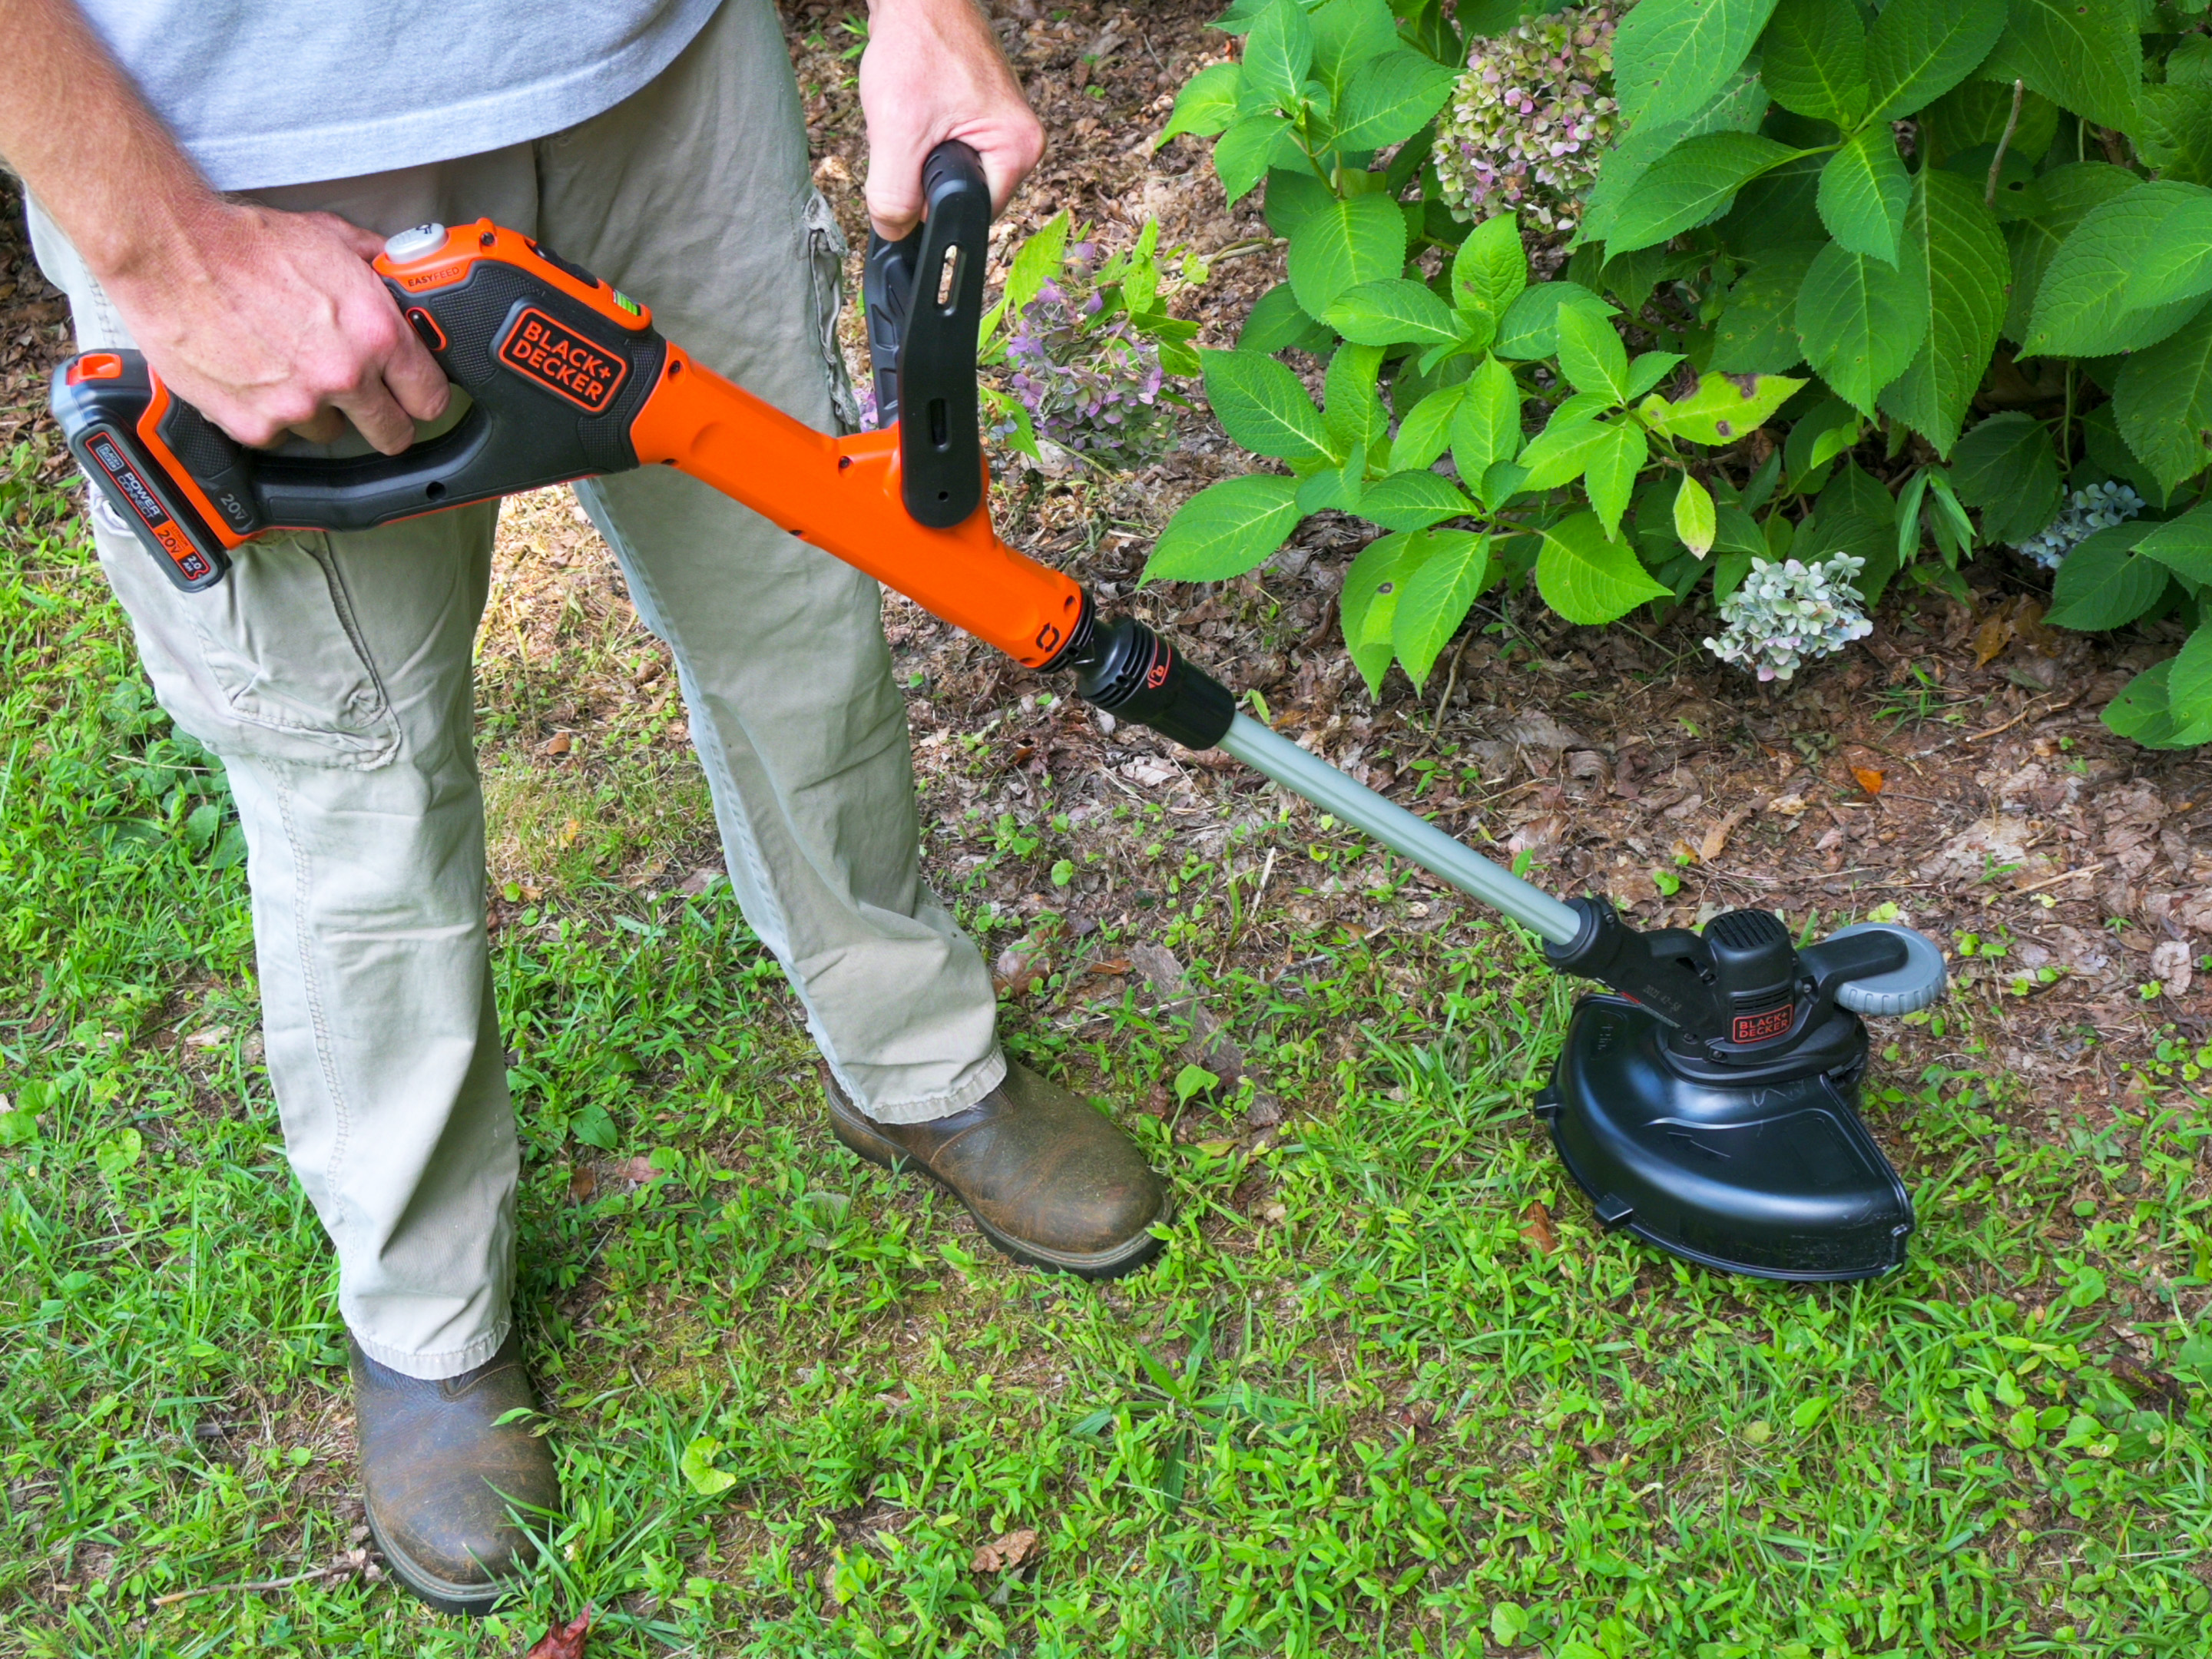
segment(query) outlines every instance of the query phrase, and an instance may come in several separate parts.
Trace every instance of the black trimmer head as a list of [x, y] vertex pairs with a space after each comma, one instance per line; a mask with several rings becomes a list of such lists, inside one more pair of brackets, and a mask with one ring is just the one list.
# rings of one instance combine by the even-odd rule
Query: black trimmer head
[[1772, 914], [1743, 909], [1716, 917], [1702, 935], [1680, 929], [1635, 933], [1601, 900], [1574, 901], [1583, 923], [1577, 939], [1547, 948], [1556, 967], [1605, 981], [1617, 994], [1589, 994], [1578, 1004], [1550, 1083], [1535, 1102], [1564, 1162], [1605, 1222], [1708, 1268], [1787, 1280], [1844, 1280], [1871, 1277], [1902, 1266], [1914, 1220], [1907, 1190], [1857, 1115], [1869, 1037], [1860, 1015], [1899, 1015], [1929, 1006], [1944, 986], [1944, 962], [1934, 944], [1911, 929], [1873, 923], [1850, 928], [1801, 952]]

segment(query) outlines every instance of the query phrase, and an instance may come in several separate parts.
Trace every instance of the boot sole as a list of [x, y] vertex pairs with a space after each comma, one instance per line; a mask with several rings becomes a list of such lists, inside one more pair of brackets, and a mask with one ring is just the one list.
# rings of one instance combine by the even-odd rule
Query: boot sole
[[[1020, 1264], [1047, 1271], [1065, 1273], [1092, 1281], [1113, 1280], [1133, 1272], [1155, 1258], [1164, 1243], [1148, 1231], [1139, 1234], [1130, 1243], [1111, 1251], [1079, 1254], [1057, 1252], [1014, 1238], [989, 1223], [957, 1189], [925, 1164], [839, 1110], [832, 1092], [830, 1113], [833, 1133], [842, 1146], [863, 1159], [896, 1174], [918, 1174], [960, 1203], [994, 1248]], [[1151, 1224], [1158, 1224], [1167, 1218], [1170, 1210], [1164, 1203]]]
[[445, 1581], [422, 1569], [385, 1535], [372, 1510], [366, 1517], [371, 1538], [395, 1578], [411, 1594], [439, 1613], [476, 1619], [489, 1614], [518, 1588], [498, 1581], [484, 1586], [459, 1585]]

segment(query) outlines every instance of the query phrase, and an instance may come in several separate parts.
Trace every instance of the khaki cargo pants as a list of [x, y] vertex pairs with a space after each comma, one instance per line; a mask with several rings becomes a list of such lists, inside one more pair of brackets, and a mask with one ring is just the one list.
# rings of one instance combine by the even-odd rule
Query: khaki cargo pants
[[[267, 1055], [290, 1161], [337, 1249], [342, 1316], [369, 1354], [411, 1376], [444, 1378], [485, 1361], [509, 1332], [518, 1153], [486, 942], [483, 810], [472, 742], [471, 644], [486, 599], [496, 509], [486, 503], [362, 533], [285, 537], [243, 548], [226, 583], [196, 596], [175, 592], [115, 517], [94, 511], [97, 548], [163, 707], [225, 761], [246, 834]], [[988, 969], [921, 880], [909, 742], [871, 580], [686, 477], [656, 468], [578, 485], [576, 493], [614, 550], [643, 621], [670, 646], [744, 914], [786, 969], [840, 1085], [879, 1119], [920, 1121], [972, 1104], [1003, 1077]], [[488, 216], [532, 235], [650, 304], [664, 332], [734, 380], [823, 430], [854, 414], [834, 336], [843, 240], [810, 179], [796, 87], [770, 0], [732, 0], [653, 84], [600, 117], [529, 144], [402, 172], [264, 192], [274, 207], [331, 210], [379, 233]], [[34, 204], [35, 252], [73, 305], [80, 349], [130, 343], [113, 307]]]

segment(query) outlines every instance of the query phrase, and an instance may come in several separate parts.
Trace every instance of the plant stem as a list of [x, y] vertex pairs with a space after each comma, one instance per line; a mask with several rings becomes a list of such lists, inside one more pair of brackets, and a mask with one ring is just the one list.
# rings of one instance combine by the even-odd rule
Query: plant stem
[[2073, 420], [2075, 391], [2075, 364], [2069, 359], [2066, 370], [2063, 410], [2058, 445], [2062, 477], [2071, 469], [2071, 428]]
[[1985, 205], [1994, 208], [2002, 161], [2008, 146], [2017, 129], [2024, 99], [2024, 80], [2016, 78], [2008, 118], [1996, 146], [1989, 171], [1985, 190]]

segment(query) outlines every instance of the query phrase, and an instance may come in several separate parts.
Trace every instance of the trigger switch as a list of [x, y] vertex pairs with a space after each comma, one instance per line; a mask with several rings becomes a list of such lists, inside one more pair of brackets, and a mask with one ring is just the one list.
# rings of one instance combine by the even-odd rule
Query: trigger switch
[[405, 313], [408, 320], [426, 347], [434, 352], [444, 350], [447, 345], [447, 340], [436, 321], [427, 310], [418, 306], [409, 308]]
[[387, 239], [384, 251], [386, 257], [396, 263], [404, 263], [434, 252], [442, 247], [447, 239], [447, 228], [441, 224], [431, 222], [402, 231]]

